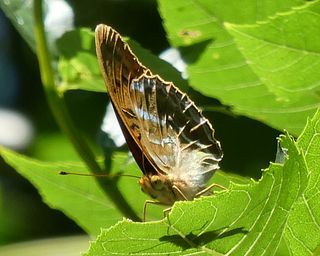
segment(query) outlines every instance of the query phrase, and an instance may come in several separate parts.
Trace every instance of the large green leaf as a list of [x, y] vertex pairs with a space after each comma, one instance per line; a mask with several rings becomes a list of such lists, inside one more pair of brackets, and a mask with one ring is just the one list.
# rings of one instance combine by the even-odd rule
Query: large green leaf
[[[123, 216], [108, 196], [108, 188], [102, 188], [100, 184], [92, 177], [68, 176], [62, 176], [58, 174], [61, 171], [83, 173], [90, 173], [81, 163], [69, 162], [47, 162], [35, 160], [3, 148], [0, 148], [0, 154], [4, 160], [32, 183], [37, 188], [43, 199], [50, 207], [61, 210], [68, 216], [78, 223], [82, 228], [90, 234], [95, 235], [99, 233], [101, 227], [108, 227], [120, 220]], [[130, 178], [122, 177], [114, 181], [126, 201], [141, 218], [143, 211], [143, 204], [148, 197], [140, 191], [138, 183]], [[127, 154], [123, 153], [117, 153], [112, 160], [112, 168], [111, 173], [116, 172], [122, 172], [133, 175], [141, 176], [141, 172], [135, 163], [127, 163]], [[220, 171], [215, 174], [212, 182], [218, 183], [228, 187], [230, 182], [246, 183], [247, 179], [234, 175], [226, 174]], [[147, 215], [148, 219], [159, 219], [164, 217], [160, 206], [148, 207]]]
[[87, 255], [165, 255], [218, 255], [222, 254], [229, 255], [310, 255], [317, 250], [320, 244], [320, 196], [318, 192], [320, 171], [320, 110], [308, 124], [304, 132], [296, 143], [290, 135], [280, 137], [282, 146], [288, 149], [288, 156], [283, 164], [270, 164], [269, 168], [263, 171], [263, 177], [257, 182], [252, 181], [247, 185], [241, 185], [233, 184], [228, 190], [209, 197], [203, 197], [192, 202], [182, 202], [176, 203], [168, 217], [162, 221], [146, 223], [135, 223], [124, 220], [111, 228], [102, 230], [96, 242], [91, 245]]
[[[309, 255], [313, 253], [313, 255], [319, 255], [320, 243], [320, 239], [319, 235], [320, 231], [320, 202], [319, 198], [320, 176], [320, 118], [319, 112], [316, 117], [309, 121], [303, 133], [298, 140], [298, 144], [305, 157], [305, 162], [308, 169], [309, 181], [308, 186], [296, 203], [289, 217], [287, 225], [285, 229], [284, 238], [286, 243], [291, 249], [295, 249], [295, 255]], [[296, 177], [297, 181], [301, 177]]]
[[[2, 147], [0, 153], [4, 160], [26, 178], [37, 188], [43, 199], [50, 207], [61, 210], [68, 216], [78, 223], [84, 230], [93, 235], [97, 234], [102, 226], [110, 226], [122, 218], [121, 214], [98, 183], [93, 177], [68, 176], [63, 176], [59, 175], [59, 171], [83, 173], [91, 173], [80, 163], [54, 162], [48, 162], [38, 161], [18, 154]], [[133, 208], [141, 215], [143, 203], [147, 199], [140, 190], [137, 183], [127, 178], [122, 178], [118, 183], [125, 198], [131, 203]], [[126, 154], [117, 154], [113, 159], [112, 171], [121, 171], [118, 166], [126, 166], [126, 173], [134, 174], [138, 171], [135, 165], [125, 165], [126, 158]], [[154, 212], [150, 211], [150, 216], [155, 216]], [[163, 216], [159, 212], [158, 217]]]
[[95, 52], [94, 33], [88, 29], [83, 28], [77, 30], [71, 31], [64, 34], [61, 39], [59, 39], [57, 43], [60, 54], [58, 65], [58, 70], [62, 80], [58, 88], [62, 91], [74, 89], [79, 89], [93, 91], [104, 92], [106, 91], [97, 60]]
[[[187, 0], [170, 1], [166, 0], [160, 0], [160, 10], [171, 44], [176, 47], [183, 47], [184, 56], [189, 65], [188, 71], [190, 84], [196, 89], [205, 95], [217, 98], [227, 105], [231, 105], [234, 112], [262, 121], [271, 126], [281, 130], [284, 128], [296, 135], [301, 132], [307, 116], [312, 116], [319, 104], [318, 87], [319, 73], [317, 71], [320, 47], [318, 41], [320, 24], [319, 13], [319, 0], [306, 4], [302, 1], [269, 1], [259, 1], [259, 6], [252, 0], [239, 3], [235, 1]], [[250, 26], [225, 26], [225, 22], [237, 24], [255, 24]]]
[[35, 51], [35, 46], [34, 29], [33, 8], [33, 1], [17, 0], [0, 0], [0, 7], [5, 13], [19, 32], [24, 39], [26, 41], [33, 51]]

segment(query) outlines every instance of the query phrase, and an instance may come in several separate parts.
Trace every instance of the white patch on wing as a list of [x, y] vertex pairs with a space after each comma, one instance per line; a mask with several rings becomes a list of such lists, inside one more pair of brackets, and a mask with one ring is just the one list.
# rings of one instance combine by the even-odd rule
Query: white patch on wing
[[138, 82], [134, 81], [131, 83], [131, 89], [132, 89], [139, 92], [144, 94], [144, 87], [139, 84]]
[[135, 106], [135, 114], [140, 118], [144, 120], [148, 121], [152, 123], [159, 124], [162, 126], [165, 126], [166, 123], [165, 120], [160, 120], [159, 117], [156, 116], [146, 111], [145, 111], [137, 106]]
[[170, 144], [175, 144], [175, 141], [170, 137], [165, 137], [167, 138], [159, 139], [151, 139], [150, 143], [151, 141], [151, 143], [163, 146]]

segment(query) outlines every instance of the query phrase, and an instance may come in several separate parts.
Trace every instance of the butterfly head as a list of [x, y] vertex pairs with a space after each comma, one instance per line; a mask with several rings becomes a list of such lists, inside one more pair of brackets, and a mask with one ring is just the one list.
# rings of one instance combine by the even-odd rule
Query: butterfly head
[[170, 179], [169, 180], [167, 176], [153, 175], [149, 175], [147, 176], [143, 176], [139, 181], [140, 186], [142, 191], [150, 196], [154, 199], [166, 205], [171, 205], [177, 200], [175, 194], [172, 189], [172, 183]]

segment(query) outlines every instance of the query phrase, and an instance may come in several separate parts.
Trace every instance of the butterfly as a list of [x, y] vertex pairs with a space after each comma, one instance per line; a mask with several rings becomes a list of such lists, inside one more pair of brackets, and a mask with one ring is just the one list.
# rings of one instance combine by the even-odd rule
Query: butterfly
[[[95, 30], [96, 48], [97, 56], [107, 89], [119, 123], [129, 148], [132, 154], [143, 173], [143, 177], [139, 181], [142, 191], [151, 196], [158, 203], [171, 206], [175, 201], [186, 200], [191, 200], [200, 195], [209, 194], [212, 186], [206, 187], [207, 182], [218, 168], [223, 155], [220, 143], [214, 136], [214, 130], [209, 122], [186, 94], [182, 93], [172, 82], [165, 81], [158, 75], [153, 74], [150, 70], [141, 63], [131, 50], [128, 44], [124, 42], [119, 33], [108, 25], [99, 24]], [[144, 211], [145, 216], [146, 203], [152, 201], [146, 201]]]

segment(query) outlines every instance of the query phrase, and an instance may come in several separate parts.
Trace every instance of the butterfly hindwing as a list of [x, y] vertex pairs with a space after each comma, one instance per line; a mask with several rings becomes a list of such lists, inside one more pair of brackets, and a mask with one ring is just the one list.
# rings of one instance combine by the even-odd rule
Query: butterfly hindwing
[[197, 160], [195, 163], [194, 158], [192, 164], [197, 165], [194, 170], [189, 171], [190, 175], [194, 175], [194, 171], [198, 171], [196, 175], [206, 175], [205, 182], [213, 173], [222, 157], [222, 153], [220, 144], [214, 137], [214, 133], [210, 123], [201, 113], [190, 99], [171, 83], [163, 81], [159, 76], [155, 75], [151, 76], [147, 75], [143, 75], [139, 78], [132, 81], [130, 94], [134, 112], [138, 119], [141, 128], [141, 142], [143, 150], [149, 155], [158, 167], [159, 170], [168, 174], [176, 172], [188, 172], [189, 168], [186, 169], [188, 160], [187, 158], [189, 153], [193, 154]]

